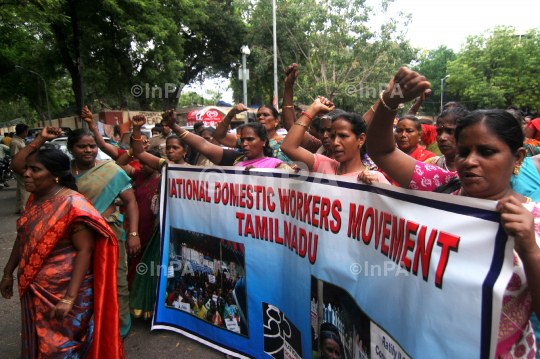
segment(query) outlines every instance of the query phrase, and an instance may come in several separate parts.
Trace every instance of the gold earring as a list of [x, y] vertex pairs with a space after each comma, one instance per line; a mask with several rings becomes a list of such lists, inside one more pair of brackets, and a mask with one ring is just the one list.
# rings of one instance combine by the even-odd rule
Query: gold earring
[[59, 183], [59, 179], [57, 176], [55, 179], [56, 183]]
[[517, 165], [516, 166], [513, 171], [514, 175], [517, 177], [519, 174], [520, 168], [522, 167], [522, 163], [521, 163]]

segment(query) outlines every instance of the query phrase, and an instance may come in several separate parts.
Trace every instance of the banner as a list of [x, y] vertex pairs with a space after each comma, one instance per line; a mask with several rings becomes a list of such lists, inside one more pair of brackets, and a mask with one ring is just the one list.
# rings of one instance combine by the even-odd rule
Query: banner
[[[494, 202], [463, 197], [415, 191], [379, 184], [363, 185], [348, 177], [272, 170], [245, 171], [232, 167], [199, 167], [170, 165], [162, 177], [161, 208], [162, 262], [156, 264], [155, 274], [174, 264], [174, 278], [161, 274], [152, 328], [173, 330], [226, 353], [247, 358], [318, 358], [323, 350], [334, 350], [347, 359], [366, 358], [494, 358], [503, 294], [512, 273], [513, 259], [513, 241], [503, 230]], [[166, 299], [175, 289], [192, 304], [179, 308], [167, 305]], [[186, 258], [185, 252], [192, 252], [191, 259], [171, 258], [170, 253], [181, 253]], [[186, 261], [192, 266], [193, 274], [181, 270]], [[203, 258], [218, 263], [212, 270]]]

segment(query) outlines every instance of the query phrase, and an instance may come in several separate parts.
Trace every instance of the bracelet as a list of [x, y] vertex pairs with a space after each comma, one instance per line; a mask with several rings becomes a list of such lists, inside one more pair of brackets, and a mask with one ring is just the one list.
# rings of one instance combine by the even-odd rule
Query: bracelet
[[302, 126], [303, 127], [307, 129], [309, 128], [309, 126], [305, 124], [300, 121], [296, 121], [295, 124], [296, 125]]
[[131, 232], [127, 234], [130, 236], [136, 237], [139, 236], [139, 233], [137, 232]]
[[129, 157], [133, 157], [132, 152], [131, 154], [131, 149], [126, 152], [127, 153]]
[[309, 115], [304, 111], [303, 112], [302, 110], [301, 115], [305, 116], [312, 121], [313, 119], [314, 118]]
[[379, 95], [381, 102], [386, 109], [390, 111], [398, 111], [399, 109], [404, 107], [404, 105], [403, 104], [399, 104], [396, 108], [392, 108], [390, 107], [384, 102], [383, 98], [382, 94], [383, 96], [384, 91], [381, 91]]
[[184, 139], [189, 133], [189, 131], [184, 131], [184, 133], [183, 133], [179, 136], [178, 136], [180, 140]]
[[292, 105], [289, 106], [289, 105], [285, 106], [282, 106], [283, 110], [285, 108], [294, 108], [294, 106]]
[[32, 143], [29, 143], [29, 147], [30, 146], [35, 150], [37, 150], [36, 146]]
[[373, 112], [375, 113], [375, 111], [372, 105], [371, 107], [370, 107]]
[[138, 139], [134, 138], [133, 135], [131, 136], [133, 140], [139, 141], [142, 140], [142, 137]]
[[4, 276], [3, 275], [2, 279], [10, 281], [13, 281], [14, 279], [14, 277], [9, 278]]
[[60, 302], [72, 305], [76, 304], [72, 301], [68, 300], [64, 298], [63, 297], [60, 301]]

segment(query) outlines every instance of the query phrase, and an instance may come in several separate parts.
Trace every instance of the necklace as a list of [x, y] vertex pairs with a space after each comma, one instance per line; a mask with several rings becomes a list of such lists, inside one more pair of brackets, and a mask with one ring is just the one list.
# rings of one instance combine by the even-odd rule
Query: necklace
[[56, 197], [56, 196], [61, 190], [65, 188], [65, 186], [61, 186], [63, 187], [61, 188], [50, 198], [55, 197]]
[[[79, 175], [79, 172], [77, 163], [75, 162], [76, 175]], [[94, 162], [94, 166], [92, 167], [96, 167], [97, 163], [98, 162]]]

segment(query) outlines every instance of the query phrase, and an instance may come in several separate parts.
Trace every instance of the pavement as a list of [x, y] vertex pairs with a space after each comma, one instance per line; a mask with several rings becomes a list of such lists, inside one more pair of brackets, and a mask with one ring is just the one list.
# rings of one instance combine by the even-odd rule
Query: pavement
[[[170, 358], [174, 357], [185, 358], [197, 358], [222, 359], [224, 354], [172, 331], [158, 330], [150, 331], [150, 320], [145, 320], [133, 318], [131, 331], [124, 341], [126, 358], [132, 359]], [[20, 304], [17, 294], [9, 300], [0, 297], [0, 356], [4, 359], [14, 359], [21, 358], [21, 315]], [[16, 182], [12, 180], [9, 188], [0, 189], [0, 274], [3, 274], [3, 269], [9, 258], [16, 235], [16, 221], [20, 215], [15, 214], [15, 194]], [[18, 293], [17, 282], [15, 282], [14, 293]]]

